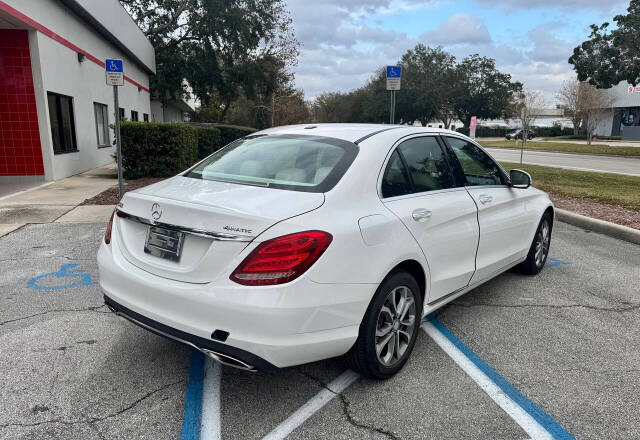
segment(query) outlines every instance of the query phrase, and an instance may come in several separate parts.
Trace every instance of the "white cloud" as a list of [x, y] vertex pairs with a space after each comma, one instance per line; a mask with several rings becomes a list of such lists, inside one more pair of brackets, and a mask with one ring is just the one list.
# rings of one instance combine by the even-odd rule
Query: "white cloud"
[[508, 11], [512, 11], [517, 10], [549, 7], [560, 8], [576, 11], [580, 11], [584, 9], [591, 9], [605, 11], [617, 10], [622, 6], [628, 6], [628, 0], [611, 0], [607, 1], [599, 0], [476, 0], [479, 4], [487, 6], [499, 6]]
[[474, 16], [467, 14], [455, 14], [446, 21], [440, 24], [437, 29], [423, 33], [420, 37], [421, 41], [428, 45], [452, 45], [469, 43], [476, 44], [491, 43], [491, 36], [486, 26], [481, 20]]
[[[302, 88], [309, 99], [327, 91], [348, 91], [362, 86], [378, 68], [397, 61], [409, 49], [419, 42], [429, 45], [442, 45], [459, 59], [474, 53], [494, 58], [499, 69], [512, 75], [513, 79], [523, 82], [527, 88], [542, 91], [548, 103], [553, 103], [557, 91], [563, 81], [574, 76], [571, 66], [566, 61], [577, 43], [564, 40], [556, 35], [569, 21], [545, 23], [524, 34], [513, 33], [514, 37], [506, 41], [493, 38], [486, 24], [478, 17], [466, 14], [456, 14], [415, 38], [402, 31], [391, 31], [380, 28], [383, 24], [370, 19], [384, 20], [384, 14], [399, 10], [418, 10], [422, 13], [443, 0], [426, 0], [414, 2], [389, 0], [289, 0], [288, 5], [291, 11], [297, 37], [302, 44], [302, 51], [296, 71], [296, 85]], [[601, 0], [526, 0], [476, 0], [478, 4], [505, 6], [510, 4], [514, 7], [544, 5], [572, 4], [584, 7], [597, 7]]]
[[533, 46], [532, 50], [528, 52], [528, 56], [534, 61], [538, 61], [554, 63], [564, 62], [566, 63], [576, 44], [557, 38], [552, 30], [559, 27], [563, 24], [554, 22], [538, 26], [529, 31], [527, 35]]

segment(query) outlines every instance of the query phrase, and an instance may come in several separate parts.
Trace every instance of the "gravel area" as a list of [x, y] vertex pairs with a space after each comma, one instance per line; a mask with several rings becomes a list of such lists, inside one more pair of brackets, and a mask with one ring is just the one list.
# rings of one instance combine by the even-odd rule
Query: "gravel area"
[[552, 201], [556, 207], [594, 218], [607, 221], [637, 229], [640, 229], [640, 212], [615, 205], [602, 203], [585, 199], [580, 199], [563, 197], [550, 194]]
[[[119, 195], [118, 186], [116, 185], [91, 198], [85, 200], [81, 205], [116, 205], [119, 201]], [[124, 192], [130, 191], [147, 186], [165, 179], [166, 178], [142, 178], [138, 179], [125, 181], [123, 187]]]

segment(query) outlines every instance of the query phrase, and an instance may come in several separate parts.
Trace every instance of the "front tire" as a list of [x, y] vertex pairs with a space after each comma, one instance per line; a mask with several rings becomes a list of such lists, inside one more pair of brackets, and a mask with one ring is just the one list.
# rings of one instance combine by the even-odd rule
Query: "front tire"
[[519, 265], [518, 268], [521, 273], [532, 275], [536, 275], [543, 269], [547, 259], [551, 240], [552, 224], [552, 217], [547, 211], [543, 216], [540, 222], [527, 256], [526, 260]]
[[400, 271], [392, 274], [383, 281], [377, 290], [366, 312], [360, 327], [358, 339], [354, 345], [345, 356], [348, 367], [366, 377], [374, 379], [387, 379], [401, 370], [406, 363], [414, 347], [420, 325], [422, 314], [422, 301], [419, 287], [415, 279], [408, 272]]

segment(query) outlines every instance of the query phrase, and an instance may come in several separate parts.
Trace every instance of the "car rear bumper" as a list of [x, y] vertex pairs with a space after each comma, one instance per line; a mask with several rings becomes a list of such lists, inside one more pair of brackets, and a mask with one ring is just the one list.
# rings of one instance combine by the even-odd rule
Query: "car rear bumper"
[[[318, 284], [304, 276], [284, 285], [261, 287], [236, 285], [230, 281], [226, 283], [194, 284], [166, 279], [145, 271], [128, 262], [119, 252], [116, 244], [113, 240], [109, 247], [103, 243], [98, 253], [98, 264], [100, 272], [100, 285], [105, 295], [105, 303], [117, 313], [148, 330], [193, 346], [224, 363], [249, 370], [267, 370], [311, 362], [345, 354], [356, 340], [361, 320], [377, 286], [370, 284]], [[213, 334], [217, 331], [223, 332], [224, 339]]]
[[104, 297], [105, 305], [113, 312], [139, 326], [159, 335], [185, 344], [197, 349], [205, 354], [226, 365], [249, 371], [271, 371], [278, 368], [263, 359], [248, 352], [208, 339], [199, 337], [168, 326], [156, 321], [150, 319], [123, 306], [105, 295]]

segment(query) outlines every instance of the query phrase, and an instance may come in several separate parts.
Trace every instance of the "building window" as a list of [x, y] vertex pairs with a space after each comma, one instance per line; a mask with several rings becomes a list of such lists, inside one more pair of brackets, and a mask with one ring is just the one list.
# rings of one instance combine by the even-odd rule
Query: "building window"
[[98, 103], [94, 103], [94, 110], [96, 125], [97, 142], [99, 147], [106, 147], [110, 146], [109, 126], [108, 121], [108, 106], [103, 104]]
[[78, 151], [77, 147], [73, 107], [73, 98], [51, 92], [47, 92], [50, 121], [54, 153], [58, 154]]
[[119, 108], [119, 116], [121, 121], [125, 119], [125, 109], [123, 108]]
[[139, 120], [138, 116], [138, 112], [132, 110], [131, 113], [131, 121], [137, 122]]
[[145, 122], [149, 122], [149, 114], [145, 113], [143, 113], [143, 121]]

